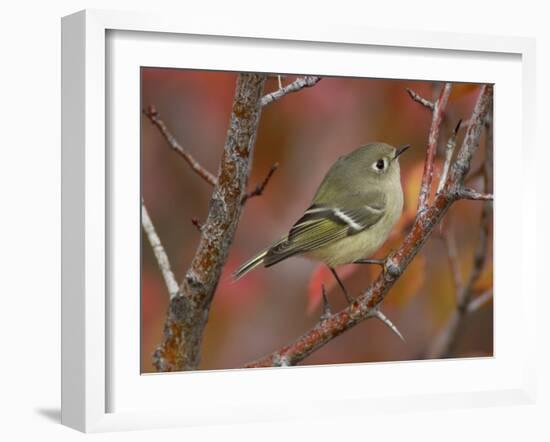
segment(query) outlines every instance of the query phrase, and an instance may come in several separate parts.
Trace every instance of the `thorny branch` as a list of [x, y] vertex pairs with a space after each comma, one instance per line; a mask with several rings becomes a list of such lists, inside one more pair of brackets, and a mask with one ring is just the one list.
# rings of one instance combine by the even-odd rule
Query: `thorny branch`
[[[435, 197], [434, 201], [424, 209], [420, 204], [414, 224], [400, 247], [387, 258], [383, 271], [379, 276], [348, 308], [324, 318], [294, 342], [256, 361], [249, 363], [245, 367], [261, 367], [295, 365], [319, 348], [360, 322], [371, 317], [410, 262], [420, 250], [452, 204], [459, 199], [464, 180], [470, 168], [471, 159], [479, 144], [481, 133], [486, 117], [492, 106], [493, 87], [488, 84], [482, 87], [463, 141], [456, 158], [449, 171], [449, 177], [441, 191]], [[424, 175], [429, 174], [433, 167], [434, 156], [429, 155], [426, 161], [433, 162], [424, 169]], [[445, 87], [443, 93], [438, 100], [441, 109], [441, 105], [445, 100]], [[437, 125], [441, 123], [441, 117], [434, 119]]]
[[[460, 330], [468, 314], [477, 310], [491, 299], [493, 294], [492, 289], [474, 298], [473, 297], [474, 286], [481, 275], [487, 258], [489, 235], [492, 194], [483, 194], [491, 197], [486, 199], [482, 208], [479, 237], [477, 247], [472, 260], [472, 270], [465, 285], [456, 285], [457, 300], [456, 307], [447, 323], [434, 342], [428, 352], [427, 357], [432, 358], [444, 358], [450, 356], [456, 344]], [[487, 131], [486, 146], [485, 150], [486, 156], [483, 166], [484, 187], [486, 191], [492, 191], [492, 167], [492, 124], [490, 118], [493, 114], [489, 113], [485, 124]], [[483, 199], [481, 198], [468, 198], [468, 193], [463, 188], [459, 193], [460, 198], [471, 199]], [[468, 189], [469, 192], [476, 192]]]

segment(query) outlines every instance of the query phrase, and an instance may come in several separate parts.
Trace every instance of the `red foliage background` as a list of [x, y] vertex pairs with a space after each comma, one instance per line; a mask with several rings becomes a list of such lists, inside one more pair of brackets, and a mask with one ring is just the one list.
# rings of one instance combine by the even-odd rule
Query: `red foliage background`
[[[268, 269], [259, 268], [235, 283], [230, 275], [241, 263], [279, 237], [301, 216], [323, 176], [336, 158], [367, 142], [382, 141], [395, 145], [410, 143], [414, 147], [401, 158], [402, 179], [405, 192], [405, 207], [403, 216], [391, 237], [376, 256], [381, 257], [400, 241], [415, 213], [431, 113], [407, 96], [406, 87], [429, 99], [441, 84], [425, 81], [387, 80], [346, 78], [325, 78], [315, 86], [287, 96], [263, 109], [249, 188], [262, 181], [274, 162], [281, 164], [262, 196], [248, 200], [229, 257], [214, 299], [203, 344], [201, 369], [221, 369], [238, 367], [291, 341], [313, 325], [321, 312], [320, 284], [325, 283], [333, 310], [345, 307], [345, 300], [329, 273], [315, 263], [302, 258], [293, 258]], [[390, 293], [382, 308], [407, 338], [404, 344], [379, 321], [368, 321], [357, 326], [307, 358], [302, 364], [316, 364], [419, 359], [445, 323], [455, 306], [455, 291], [442, 240], [433, 236]], [[142, 108], [153, 103], [169, 129], [203, 166], [215, 173], [224, 143], [236, 77], [235, 73], [149, 68], [142, 68]], [[211, 187], [193, 172], [183, 160], [169, 148], [156, 128], [142, 115], [141, 165], [143, 197], [170, 259], [177, 278], [181, 279], [195, 252], [199, 236], [191, 218], [206, 219]], [[151, 355], [160, 341], [168, 295], [146, 237], [142, 235], [141, 352], [142, 372], [152, 372]], [[470, 269], [478, 235], [481, 202], [461, 201], [452, 207], [445, 220], [451, 219], [464, 276]], [[491, 355], [493, 350], [493, 312], [491, 303], [469, 317], [456, 349], [456, 356]], [[479, 86], [468, 84], [454, 84], [440, 140], [441, 150], [459, 118], [467, 120], [473, 108]], [[345, 266], [339, 270], [350, 293], [357, 294], [366, 287], [379, 270], [376, 266]], [[482, 291], [492, 287], [492, 252], [477, 289]], [[277, 78], [268, 79], [266, 93], [278, 88]], [[473, 166], [474, 170], [483, 157], [484, 139]], [[296, 78], [291, 76], [282, 80], [287, 83]]]

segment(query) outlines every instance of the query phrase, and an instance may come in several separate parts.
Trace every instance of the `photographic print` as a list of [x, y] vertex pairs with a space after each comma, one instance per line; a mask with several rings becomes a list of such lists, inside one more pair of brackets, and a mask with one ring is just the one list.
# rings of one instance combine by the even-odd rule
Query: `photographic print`
[[339, 77], [306, 74], [248, 73], [141, 67], [141, 337], [141, 373], [401, 361], [493, 356], [493, 86], [488, 84]]

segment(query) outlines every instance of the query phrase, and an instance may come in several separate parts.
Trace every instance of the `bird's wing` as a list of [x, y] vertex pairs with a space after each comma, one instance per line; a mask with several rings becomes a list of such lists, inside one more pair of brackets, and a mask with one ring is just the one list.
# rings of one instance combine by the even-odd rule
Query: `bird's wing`
[[354, 235], [376, 224], [383, 216], [385, 212], [385, 202], [384, 195], [379, 192], [369, 192], [368, 196], [362, 195], [358, 198], [352, 198], [348, 203], [349, 207], [336, 207], [321, 203], [313, 204], [293, 226], [286, 238], [272, 246], [265, 255], [263, 263], [267, 267], [291, 256], [319, 248], [349, 236]]

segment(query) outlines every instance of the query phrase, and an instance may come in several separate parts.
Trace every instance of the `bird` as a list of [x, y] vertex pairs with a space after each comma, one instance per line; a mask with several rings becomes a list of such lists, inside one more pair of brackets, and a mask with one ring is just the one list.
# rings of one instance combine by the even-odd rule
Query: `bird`
[[295, 222], [284, 236], [240, 266], [233, 274], [234, 280], [238, 279], [259, 266], [269, 267], [294, 256], [302, 256], [323, 263], [328, 266], [350, 304], [352, 300], [334, 267], [351, 263], [363, 264], [382, 263], [382, 261], [369, 259], [385, 241], [401, 215], [403, 207], [403, 193], [400, 174], [399, 157], [411, 146], [407, 144], [398, 148], [382, 142], [375, 142], [360, 146], [346, 155], [339, 157], [329, 169], [314, 195], [311, 203], [300, 218]]

